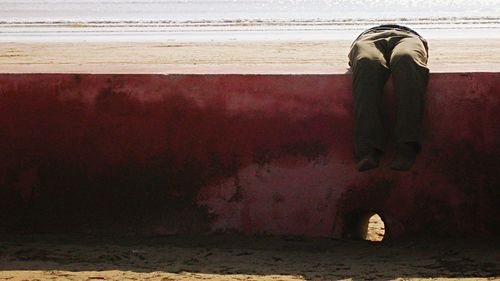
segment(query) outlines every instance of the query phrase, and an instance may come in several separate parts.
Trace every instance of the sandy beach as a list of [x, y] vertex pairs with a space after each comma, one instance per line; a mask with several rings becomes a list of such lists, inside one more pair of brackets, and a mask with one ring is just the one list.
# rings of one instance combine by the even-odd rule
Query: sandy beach
[[[98, 42], [76, 43], [0, 43], [0, 73], [143, 73], [342, 73], [348, 70], [347, 55], [351, 42], [346, 40], [314, 41], [230, 41], [196, 42], [175, 41], [162, 43], [154, 42], [116, 42], [110, 43]], [[500, 39], [452, 39], [429, 41], [430, 49], [429, 66], [432, 72], [500, 71]]]
[[363, 241], [340, 241], [315, 238], [224, 235], [138, 238], [133, 236], [37, 235], [2, 235], [0, 239], [0, 280], [208, 280], [212, 281], [233, 280], [255, 280], [278, 281], [307, 280], [311, 281], [330, 280], [500, 280], [500, 254], [498, 241], [478, 240], [415, 241], [374, 243]]

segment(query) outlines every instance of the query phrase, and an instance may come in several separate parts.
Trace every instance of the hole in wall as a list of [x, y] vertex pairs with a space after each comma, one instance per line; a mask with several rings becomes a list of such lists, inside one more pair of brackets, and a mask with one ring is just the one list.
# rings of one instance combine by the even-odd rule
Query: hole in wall
[[370, 217], [368, 221], [367, 232], [365, 237], [364, 240], [376, 242], [382, 242], [385, 236], [385, 224], [381, 217], [377, 214], [375, 213]]
[[343, 237], [348, 239], [363, 240], [375, 242], [380, 242], [384, 240], [386, 232], [385, 224], [382, 218], [378, 213], [374, 212], [361, 212], [357, 211], [359, 212], [354, 212], [346, 216]]

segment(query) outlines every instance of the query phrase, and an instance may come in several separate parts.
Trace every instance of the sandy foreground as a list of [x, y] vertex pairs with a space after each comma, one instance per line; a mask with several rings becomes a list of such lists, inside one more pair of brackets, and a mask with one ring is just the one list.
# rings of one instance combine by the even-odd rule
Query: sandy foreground
[[341, 241], [319, 238], [279, 237], [224, 235], [138, 238], [131, 236], [33, 235], [4, 236], [0, 237], [0, 280], [210, 280], [214, 281], [229, 280], [308, 280], [312, 281], [327, 280], [500, 280], [500, 240], [461, 240], [394, 242]]
[[[235, 41], [198, 42], [131, 42], [95, 43], [90, 42], [78, 43], [0, 43], [0, 73], [32, 72], [49, 73], [67, 72], [72, 73], [285, 73], [332, 73], [345, 72], [348, 68], [347, 55], [351, 41], [344, 41]], [[429, 65], [432, 72], [485, 71], [500, 71], [500, 39], [464, 39], [460, 40], [430, 40], [430, 56]]]

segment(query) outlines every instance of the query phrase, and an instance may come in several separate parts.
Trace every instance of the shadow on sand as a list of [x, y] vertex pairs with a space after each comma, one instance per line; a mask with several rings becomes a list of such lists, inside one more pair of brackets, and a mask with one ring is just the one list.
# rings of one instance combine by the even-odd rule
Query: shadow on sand
[[362, 280], [381, 280], [431, 278], [500, 278], [500, 253], [498, 240], [426, 240], [373, 243], [365, 241], [341, 241], [319, 238], [224, 235], [154, 237], [91, 235], [8, 235], [0, 235], [0, 279], [22, 279], [23, 274], [35, 273], [40, 279], [52, 277], [70, 280], [112, 279], [171, 280], [335, 280], [343, 279]]

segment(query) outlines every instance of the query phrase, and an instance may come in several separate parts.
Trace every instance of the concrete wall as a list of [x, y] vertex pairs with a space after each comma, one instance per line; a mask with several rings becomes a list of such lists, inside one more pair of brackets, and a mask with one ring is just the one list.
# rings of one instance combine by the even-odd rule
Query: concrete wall
[[353, 121], [350, 76], [345, 74], [331, 75], [144, 75], [0, 74], [0, 231], [91, 231], [136, 232], [146, 234], [192, 233], [219, 231], [341, 237], [346, 231], [346, 227], [368, 212], [377, 212], [384, 218], [389, 237], [500, 235], [500, 73], [439, 73], [432, 75], [426, 100], [423, 152], [411, 172], [394, 172], [387, 167], [393, 152], [390, 128], [394, 120], [394, 98], [389, 88], [387, 100], [388, 149], [380, 169], [362, 173], [355, 171], [352, 149]]

